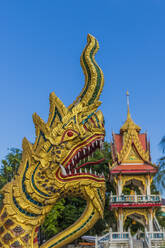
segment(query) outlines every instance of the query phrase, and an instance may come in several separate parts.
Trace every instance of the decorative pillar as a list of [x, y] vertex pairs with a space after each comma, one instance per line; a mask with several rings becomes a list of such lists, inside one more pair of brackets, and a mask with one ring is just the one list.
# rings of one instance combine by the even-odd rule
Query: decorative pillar
[[151, 209], [149, 209], [148, 219], [149, 221], [149, 232], [153, 232], [153, 210]]
[[124, 219], [123, 218], [123, 213], [122, 209], [119, 210], [118, 223], [118, 232], [123, 232]]
[[130, 228], [129, 226], [128, 230], [129, 236], [129, 240], [130, 248], [133, 248], [133, 241]]
[[98, 236], [96, 234], [95, 243], [95, 248], [98, 248]]
[[122, 192], [122, 181], [121, 177], [119, 177], [117, 183], [118, 183], [117, 185], [118, 189], [117, 187], [118, 196], [121, 196]]
[[112, 239], [112, 228], [110, 228], [109, 233], [109, 241], [113, 240]]
[[151, 176], [147, 175], [146, 184], [147, 185], [146, 189], [146, 193], [148, 196], [151, 195], [151, 188], [150, 190], [151, 185], [150, 181], [150, 177]]

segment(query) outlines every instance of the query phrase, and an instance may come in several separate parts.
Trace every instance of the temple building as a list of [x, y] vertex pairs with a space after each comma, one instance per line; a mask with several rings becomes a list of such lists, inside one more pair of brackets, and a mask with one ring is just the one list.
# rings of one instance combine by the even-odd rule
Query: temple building
[[[157, 208], [161, 206], [160, 195], [151, 195], [151, 185], [153, 178], [157, 171], [157, 166], [151, 162], [150, 151], [150, 145], [147, 139], [147, 133], [140, 133], [141, 128], [132, 120], [128, 104], [127, 118], [125, 122], [121, 128], [119, 134], [112, 134], [113, 138], [112, 147], [112, 153], [113, 163], [110, 169], [111, 179], [115, 181], [116, 195], [111, 195], [110, 207], [115, 209], [116, 214], [118, 223], [118, 231], [123, 232], [124, 228], [124, 223], [128, 217], [140, 223], [150, 232], [154, 231], [155, 212]], [[131, 194], [127, 195], [128, 188], [130, 193]]]
[[[127, 91], [127, 119], [121, 127], [119, 133], [112, 133], [112, 141], [111, 145], [112, 159], [113, 161], [110, 167], [110, 179], [113, 184], [115, 189], [113, 193], [110, 194], [110, 210], [114, 210], [117, 222], [117, 226], [110, 230], [110, 233], [99, 239], [98, 244], [104, 243], [108, 242], [108, 247], [159, 247], [160, 242], [164, 242], [165, 234], [161, 228], [156, 217], [156, 211], [162, 204], [160, 195], [155, 192], [151, 192], [151, 186], [153, 178], [157, 172], [158, 168], [156, 165], [151, 162], [150, 149], [150, 144], [147, 138], [147, 133], [141, 133], [141, 129], [133, 120], [130, 113], [129, 102], [129, 95]], [[98, 245], [97, 247], [102, 247]]]

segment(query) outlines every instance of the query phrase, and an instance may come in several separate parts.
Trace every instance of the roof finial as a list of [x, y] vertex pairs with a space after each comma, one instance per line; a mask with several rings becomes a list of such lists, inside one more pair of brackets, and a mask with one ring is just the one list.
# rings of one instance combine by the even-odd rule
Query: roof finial
[[127, 104], [129, 107], [129, 94], [128, 89], [126, 93], [127, 99]]
[[134, 129], [138, 132], [142, 129], [137, 125], [135, 124], [131, 117], [130, 111], [129, 108], [129, 97], [130, 95], [128, 91], [126, 92], [127, 102], [127, 108], [128, 108], [127, 112], [128, 110], [127, 115], [127, 119], [123, 125], [120, 129], [120, 133], [124, 132], [130, 129], [130, 130]]
[[128, 110], [127, 115], [127, 119], [131, 117], [130, 115], [129, 106], [129, 99], [130, 93], [129, 95], [128, 89], [126, 93], [127, 101], [127, 112]]

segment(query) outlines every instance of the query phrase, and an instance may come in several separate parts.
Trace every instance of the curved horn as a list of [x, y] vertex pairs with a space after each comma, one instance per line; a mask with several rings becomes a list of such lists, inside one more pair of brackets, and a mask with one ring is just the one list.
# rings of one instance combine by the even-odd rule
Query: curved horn
[[73, 104], [69, 106], [69, 109], [71, 109], [80, 102], [84, 105], [88, 106], [98, 101], [99, 98], [104, 84], [104, 80], [103, 73], [99, 66], [97, 64], [94, 58], [95, 55], [99, 48], [99, 45], [97, 40], [92, 35], [88, 34], [87, 39], [87, 44], [81, 56], [80, 61], [83, 71], [85, 75], [85, 85], [79, 96], [77, 98], [73, 103]]

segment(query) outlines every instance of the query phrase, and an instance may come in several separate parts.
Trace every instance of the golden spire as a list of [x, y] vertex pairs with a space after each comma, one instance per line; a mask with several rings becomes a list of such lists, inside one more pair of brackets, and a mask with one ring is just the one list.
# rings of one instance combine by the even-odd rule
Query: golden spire
[[127, 99], [127, 105], [129, 108], [129, 99], [130, 93], [129, 95], [128, 89], [126, 93]]
[[127, 101], [127, 119], [130, 119], [131, 117], [129, 107], [129, 99], [130, 93], [129, 95], [128, 89], [126, 93]]
[[129, 129], [133, 129], [137, 131], [138, 132], [142, 129], [137, 125], [135, 124], [131, 117], [129, 105], [129, 97], [130, 95], [128, 91], [126, 92], [127, 102], [127, 119], [123, 125], [120, 129], [121, 134], [122, 133], [129, 130]]

